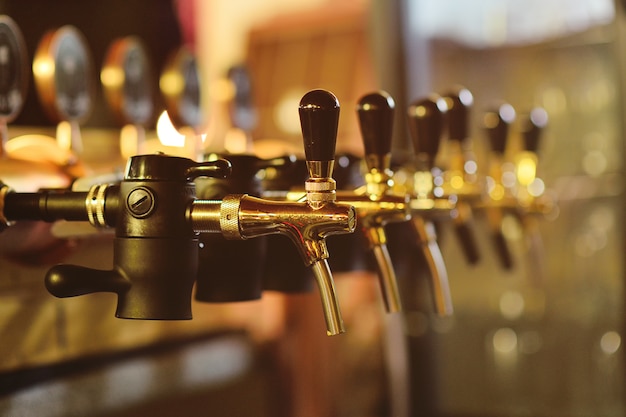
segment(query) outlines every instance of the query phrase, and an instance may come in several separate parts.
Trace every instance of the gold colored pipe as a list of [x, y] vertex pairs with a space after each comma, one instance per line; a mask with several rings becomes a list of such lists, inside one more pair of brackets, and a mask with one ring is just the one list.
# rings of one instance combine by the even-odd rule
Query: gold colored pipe
[[341, 314], [335, 289], [334, 284], [328, 263], [326, 259], [322, 259], [312, 264], [312, 270], [318, 286], [327, 328], [327, 335], [331, 336], [340, 334], [345, 332], [345, 326]]
[[413, 216], [411, 223], [417, 235], [430, 272], [431, 283], [434, 305], [437, 314], [441, 316], [449, 316], [453, 314], [453, 306], [451, 297], [447, 271], [440, 248], [437, 243], [434, 225], [431, 221], [425, 220], [423, 217]]
[[[375, 257], [380, 286], [385, 305], [386, 311], [392, 313], [402, 311], [400, 296], [395, 273], [386, 244], [383, 243], [370, 246]], [[380, 230], [374, 229], [370, 229], [371, 232], [378, 232], [383, 229], [381, 226]]]

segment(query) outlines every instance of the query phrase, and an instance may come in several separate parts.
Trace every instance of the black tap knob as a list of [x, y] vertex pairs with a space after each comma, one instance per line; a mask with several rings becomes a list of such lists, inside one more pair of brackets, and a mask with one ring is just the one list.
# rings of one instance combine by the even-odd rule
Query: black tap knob
[[381, 91], [368, 94], [364, 96], [358, 101], [357, 110], [360, 129], [364, 145], [367, 165], [369, 170], [385, 171], [389, 169], [395, 105], [393, 98], [386, 92]]
[[446, 114], [448, 119], [448, 139], [452, 141], [456, 141], [463, 144], [469, 137], [469, 125], [470, 111], [473, 104], [473, 95], [469, 90], [463, 87], [457, 87], [444, 96], [446, 102], [447, 108]]
[[317, 172], [309, 166], [310, 177], [329, 178], [332, 174], [332, 161], [334, 161], [340, 109], [339, 102], [335, 95], [330, 92], [325, 90], [318, 89], [310, 91], [303, 96], [300, 102], [299, 111], [304, 144], [305, 156], [310, 165], [311, 162], [318, 161], [322, 162], [321, 171]]
[[542, 107], [536, 107], [531, 110], [530, 113], [523, 118], [521, 128], [523, 139], [524, 150], [536, 153], [538, 149], [541, 135], [548, 122], [548, 114]]
[[484, 116], [484, 124], [490, 143], [492, 152], [502, 156], [505, 153], [510, 126], [514, 121], [516, 117], [515, 109], [509, 103], [503, 103], [487, 111]]
[[439, 96], [434, 94], [426, 98], [417, 101], [411, 104], [408, 109], [409, 128], [413, 144], [414, 150], [418, 160], [419, 169], [429, 169], [433, 168], [435, 159], [437, 155], [441, 141], [444, 125], [444, 118], [447, 108], [445, 100]]

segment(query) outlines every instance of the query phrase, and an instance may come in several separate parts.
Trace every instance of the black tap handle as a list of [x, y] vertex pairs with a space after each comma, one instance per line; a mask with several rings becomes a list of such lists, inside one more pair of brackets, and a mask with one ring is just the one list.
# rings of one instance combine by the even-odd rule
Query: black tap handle
[[525, 115], [522, 121], [521, 127], [523, 138], [524, 149], [528, 151], [536, 153], [538, 149], [541, 135], [548, 122], [548, 116], [546, 111], [542, 107], [537, 107], [532, 109], [528, 115]]
[[229, 176], [231, 172], [231, 165], [229, 161], [222, 159], [212, 161], [200, 162], [196, 162], [190, 159], [161, 154], [151, 154], [147, 155], [140, 155], [131, 157], [128, 163], [125, 176], [125, 180], [149, 180], [154, 181], [158, 180], [169, 181], [189, 181], [202, 176], [218, 178], [225, 178]]
[[308, 161], [330, 161], [334, 160], [340, 108], [339, 102], [335, 95], [328, 91], [320, 89], [310, 91], [303, 96], [299, 105], [299, 112], [304, 143], [305, 156]]
[[447, 105], [448, 131], [448, 140], [455, 141], [462, 143], [469, 137], [469, 119], [471, 107], [473, 104], [473, 95], [469, 90], [463, 87], [458, 87], [443, 96]]
[[390, 158], [386, 157], [390, 154], [392, 138], [395, 104], [393, 99], [385, 90], [364, 95], [359, 101], [357, 106], [357, 110], [364, 147], [369, 169], [385, 170], [389, 168]]
[[413, 102], [408, 109], [408, 114], [409, 128], [415, 153], [418, 157], [418, 159], [427, 163], [429, 168], [432, 168], [440, 145], [444, 124], [444, 118], [447, 108], [445, 100], [439, 96], [433, 94], [426, 98]]
[[77, 296], [99, 292], [110, 292], [119, 294], [130, 288], [130, 282], [124, 278], [114, 270], [99, 270], [82, 266], [62, 264], [52, 267], [45, 276], [45, 285], [48, 291], [53, 295], [60, 298], [64, 298]]
[[484, 126], [487, 132], [490, 142], [492, 152], [503, 155], [505, 151], [509, 132], [510, 125], [514, 122], [516, 115], [515, 110], [509, 103], [504, 103], [496, 107], [487, 111], [484, 117]]

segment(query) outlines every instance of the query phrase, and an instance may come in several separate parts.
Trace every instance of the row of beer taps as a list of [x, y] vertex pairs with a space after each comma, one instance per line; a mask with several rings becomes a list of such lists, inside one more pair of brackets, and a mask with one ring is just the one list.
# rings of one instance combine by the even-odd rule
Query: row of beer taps
[[[485, 126], [492, 148], [487, 175], [482, 175], [467, 143], [471, 92], [462, 88], [444, 96], [433, 95], [411, 103], [407, 115], [415, 157], [410, 180], [398, 183], [391, 168], [391, 147], [395, 102], [384, 90], [367, 94], [358, 101], [357, 110], [365, 151], [364, 184], [356, 189], [339, 189], [333, 176], [340, 104], [332, 92], [320, 89], [307, 92], [298, 104], [306, 162], [288, 156], [267, 161], [253, 155], [210, 154], [202, 161], [159, 153], [130, 156], [121, 182], [95, 185], [86, 192], [56, 189], [25, 193], [15, 191], [5, 184], [0, 185], [0, 219], [4, 228], [20, 220], [65, 221], [88, 221], [93, 227], [115, 229], [113, 268], [101, 271], [85, 266], [62, 264], [51, 267], [45, 278], [46, 289], [56, 297], [72, 297], [98, 292], [110, 292], [118, 294], [116, 316], [122, 318], [171, 320], [191, 318], [192, 291], [195, 285], [197, 301], [232, 301], [259, 298], [264, 285], [257, 273], [268, 263], [282, 264], [283, 259], [263, 257], [274, 242], [264, 237], [282, 234], [297, 249], [303, 265], [311, 269], [321, 297], [328, 335], [345, 332], [329, 262], [329, 244], [340, 233], [363, 237], [374, 259], [383, 301], [388, 313], [403, 309], [394, 270], [390, 259], [385, 228], [388, 224], [406, 222], [410, 237], [416, 240], [426, 256], [435, 310], [440, 315], [452, 315], [453, 307], [445, 264], [437, 239], [435, 223], [445, 221], [455, 222], [468, 262], [477, 262], [479, 255], [471, 229], [472, 212], [486, 212], [503, 266], [512, 267], [512, 258], [498, 225], [504, 212], [512, 212], [521, 219], [550, 210], [542, 195], [528, 187], [536, 181], [536, 153], [539, 134], [547, 119], [540, 109], [533, 111], [523, 125], [526, 158], [512, 181], [504, 173], [504, 148], [515, 113], [510, 105], [503, 105], [485, 114]], [[298, 165], [306, 165], [306, 181], [289, 183], [284, 190], [265, 189], [257, 172], [269, 167], [280, 168], [289, 179]], [[444, 137], [450, 149], [450, 166], [443, 170], [434, 164]], [[224, 272], [214, 274], [216, 263], [224, 262]], [[253, 277], [237, 268], [247, 268], [257, 272]], [[246, 248], [241, 245], [259, 241], [263, 244]]]

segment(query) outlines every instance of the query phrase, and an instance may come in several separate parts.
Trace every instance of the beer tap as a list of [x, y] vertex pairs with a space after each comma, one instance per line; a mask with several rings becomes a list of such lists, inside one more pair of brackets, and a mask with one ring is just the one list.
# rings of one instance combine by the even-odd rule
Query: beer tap
[[75, 265], [56, 265], [49, 270], [45, 280], [48, 291], [58, 297], [64, 298], [98, 292], [114, 292], [118, 297], [116, 316], [124, 318], [174, 320], [191, 318], [191, 293], [198, 266], [198, 233], [220, 233], [229, 239], [247, 239], [270, 234], [285, 234], [297, 247], [304, 261], [314, 272], [319, 288], [329, 336], [345, 332], [329, 266], [325, 238], [333, 234], [352, 233], [356, 226], [356, 215], [354, 207], [336, 202], [332, 171], [339, 107], [337, 100], [331, 93], [314, 89], [303, 97], [300, 108], [310, 178], [306, 182], [306, 201], [296, 202], [270, 201], [244, 194], [230, 194], [219, 200], [200, 200], [196, 198], [193, 180], [201, 176], [226, 177], [230, 171], [230, 162], [223, 160], [196, 162], [190, 159], [159, 154], [135, 156], [129, 159], [124, 178], [118, 185], [94, 185], [88, 192], [50, 191], [23, 193], [12, 192], [7, 186], [0, 187], [0, 218], [5, 227], [15, 220], [31, 219], [49, 221], [61, 219], [72, 221], [88, 221], [95, 227], [115, 227], [113, 269], [101, 270]]
[[[538, 150], [541, 136], [548, 122], [548, 116], [546, 111], [540, 107], [535, 107], [527, 114], [521, 116], [522, 150], [515, 155], [515, 168], [518, 187], [516, 190], [516, 197], [520, 211], [523, 213], [541, 213], [545, 214], [551, 211], [554, 206], [554, 202], [547, 198], [544, 192], [541, 178], [537, 176], [538, 154]], [[539, 184], [539, 188], [535, 187]]]
[[505, 163], [504, 159], [510, 126], [514, 121], [516, 117], [515, 109], [509, 103], [504, 103], [486, 112], [484, 116], [484, 126], [488, 136], [491, 149], [489, 155], [489, 170], [487, 180], [487, 195], [485, 206], [487, 218], [495, 251], [503, 268], [510, 269], [514, 266], [513, 258], [507, 241], [502, 231], [502, 224], [505, 212], [517, 206], [513, 190], [514, 174], [509, 166]]
[[445, 195], [456, 196], [457, 200], [455, 208], [451, 213], [457, 238], [468, 263], [474, 265], [479, 261], [480, 255], [472, 224], [472, 206], [481, 200], [483, 190], [478, 180], [476, 159], [470, 150], [469, 137], [469, 113], [474, 99], [469, 89], [458, 87], [444, 96], [447, 107], [449, 166], [444, 172], [444, 182], [443, 187]]
[[397, 222], [407, 222], [410, 218], [409, 196], [405, 195], [399, 196], [392, 193], [393, 180], [390, 168], [391, 152], [391, 142], [395, 104], [391, 96], [383, 91], [366, 94], [358, 102], [357, 110], [365, 151], [365, 159], [368, 171], [365, 175], [366, 184], [354, 191], [337, 191], [339, 201], [350, 203], [356, 208], [361, 232], [366, 238], [368, 246], [376, 261], [378, 276], [385, 306], [388, 312], [396, 312], [401, 310], [401, 303], [395, 273], [386, 244], [387, 240], [385, 225]]
[[517, 182], [516, 194], [517, 206], [515, 213], [521, 225], [527, 244], [533, 270], [531, 276], [534, 283], [539, 284], [543, 281], [544, 269], [544, 254], [542, 237], [539, 230], [538, 215], [545, 215], [551, 213], [555, 207], [555, 201], [545, 193], [545, 185], [537, 173], [538, 156], [537, 154], [542, 133], [548, 122], [547, 112], [542, 107], [536, 107], [521, 117], [522, 150], [515, 155], [515, 166]]
[[441, 171], [435, 167], [435, 159], [438, 152], [444, 125], [444, 115], [447, 109], [445, 100], [437, 95], [432, 95], [411, 104], [408, 109], [409, 128], [416, 157], [412, 192], [410, 204], [412, 211], [411, 224], [423, 253], [429, 269], [430, 281], [435, 310], [439, 316], [447, 316], [453, 314], [453, 309], [448, 280], [447, 270], [438, 244], [434, 221], [438, 219], [448, 219], [455, 205], [451, 198], [443, 196]]
[[339, 102], [332, 93], [320, 89], [308, 91], [300, 101], [299, 110], [309, 177], [305, 182], [306, 196], [300, 201], [270, 201], [247, 195], [231, 195], [224, 198], [219, 210], [211, 209], [216, 204], [209, 201], [199, 204], [200, 212], [192, 205], [191, 216], [195, 231], [210, 233], [218, 227], [227, 239], [244, 239], [273, 234], [282, 234], [290, 238], [297, 248], [304, 262], [313, 272], [321, 297], [328, 335], [336, 335], [345, 331], [328, 262], [329, 255], [326, 244], [326, 237], [338, 234], [353, 233], [356, 227], [356, 212], [353, 206], [336, 202], [336, 185], [332, 175], [339, 114]]

